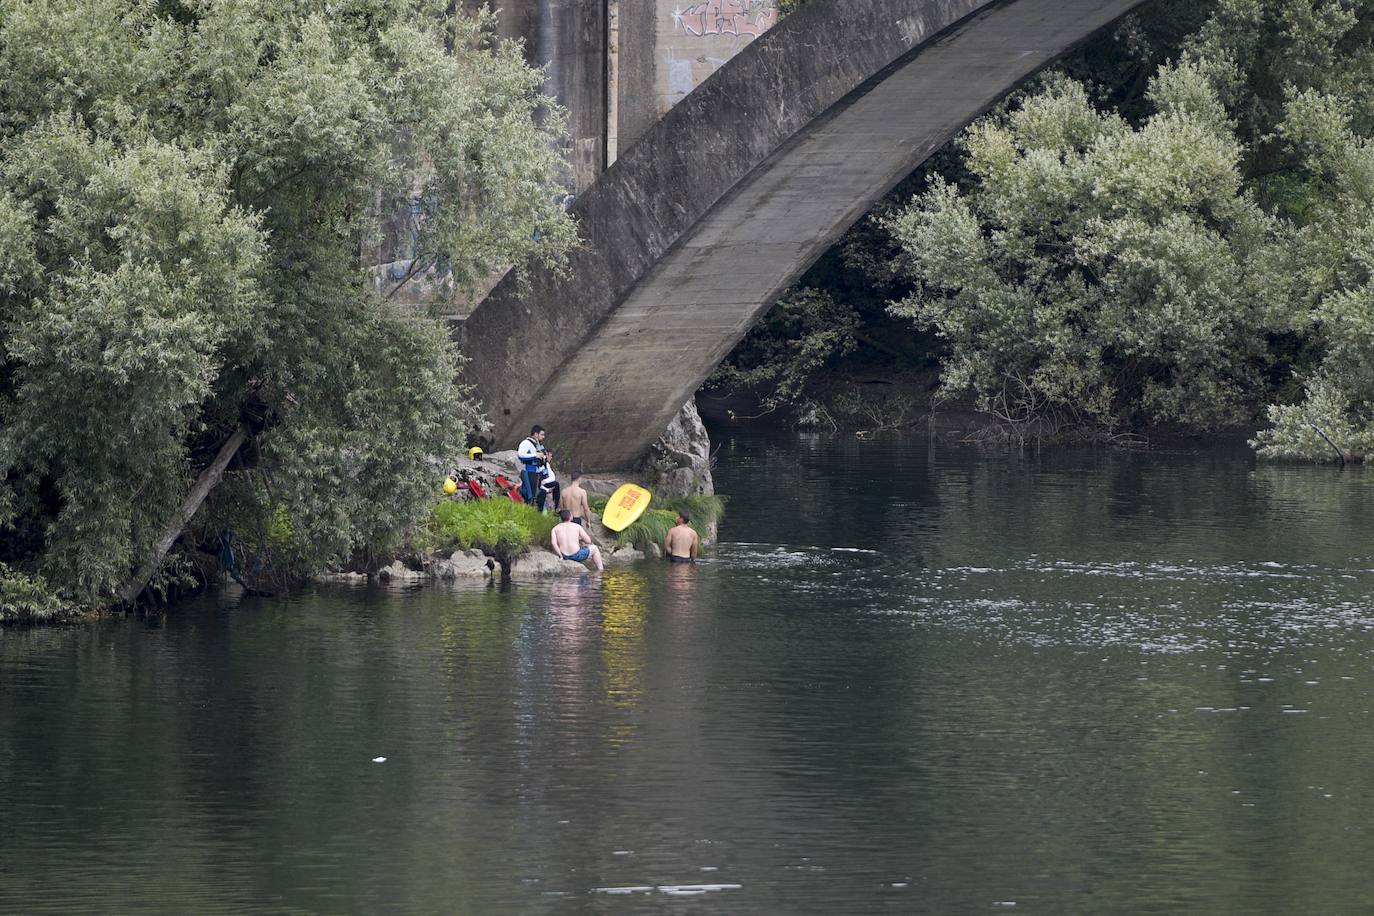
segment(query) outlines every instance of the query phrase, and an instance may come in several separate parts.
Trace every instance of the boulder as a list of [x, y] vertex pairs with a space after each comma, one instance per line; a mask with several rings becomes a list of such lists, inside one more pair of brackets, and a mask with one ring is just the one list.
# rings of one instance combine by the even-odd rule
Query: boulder
[[510, 574], [512, 579], [524, 579], [554, 576], [584, 574], [590, 570], [584, 564], [564, 560], [543, 549], [531, 551], [517, 558], [511, 565]]
[[715, 494], [711, 472], [711, 448], [709, 438], [694, 401], [690, 400], [682, 408], [659, 439], [652, 445], [645, 461], [645, 472], [650, 481], [649, 488], [657, 495], [664, 497]]
[[400, 560], [396, 560], [376, 572], [377, 579], [387, 582], [396, 582], [413, 581], [428, 578], [425, 572], [409, 569]]
[[316, 582], [329, 582], [355, 584], [362, 584], [368, 581], [367, 573], [352, 571], [321, 572], [314, 577]]
[[583, 489], [587, 491], [591, 497], [609, 498], [626, 480], [619, 477], [584, 475], [582, 482]]
[[487, 578], [493, 575], [496, 563], [479, 550], [455, 551], [448, 560], [441, 560], [434, 564], [434, 574], [443, 579], [449, 580], [464, 578]]
[[595, 543], [602, 547], [603, 551], [616, 548], [616, 534], [605, 528], [601, 521], [601, 517], [593, 511], [589, 520], [588, 532]]
[[607, 565], [621, 565], [646, 560], [645, 554], [628, 545], [616, 545], [613, 550], [606, 554], [604, 560]]
[[484, 463], [500, 466], [501, 470], [506, 471], [513, 470], [519, 472], [521, 465], [516, 450], [506, 450], [502, 451], [483, 454]]

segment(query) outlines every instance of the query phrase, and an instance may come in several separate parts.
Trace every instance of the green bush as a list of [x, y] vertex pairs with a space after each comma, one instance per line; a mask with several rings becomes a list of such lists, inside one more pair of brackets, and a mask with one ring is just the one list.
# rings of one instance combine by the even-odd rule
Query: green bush
[[[721, 496], [710, 496], [698, 495], [671, 498], [655, 503], [633, 524], [617, 534], [617, 541], [643, 551], [651, 544], [662, 545], [668, 532], [676, 524], [676, 516], [679, 511], [685, 511], [691, 519], [690, 525], [703, 539], [724, 514], [725, 498]], [[599, 516], [603, 515], [607, 500], [603, 498], [590, 499], [591, 508]]]
[[681, 511], [687, 512], [692, 521], [692, 526], [704, 535], [709, 529], [719, 523], [725, 512], [726, 497], [717, 495], [694, 495], [672, 498], [665, 501], [662, 507], [674, 513]]
[[14, 570], [0, 562], [0, 623], [31, 622], [49, 620], [70, 609], [49, 587], [46, 581], [40, 576], [31, 576]]
[[442, 551], [447, 550], [479, 548], [505, 565], [532, 545], [546, 543], [557, 520], [555, 515], [541, 513], [531, 506], [504, 499], [477, 499], [473, 500], [445, 500], [434, 507], [420, 546]]

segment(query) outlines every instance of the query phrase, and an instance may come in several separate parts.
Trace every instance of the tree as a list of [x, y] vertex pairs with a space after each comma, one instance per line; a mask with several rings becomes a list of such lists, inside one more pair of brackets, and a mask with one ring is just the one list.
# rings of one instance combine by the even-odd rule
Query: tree
[[1307, 224], [1298, 231], [1286, 261], [1294, 309], [1290, 318], [1294, 329], [1315, 339], [1322, 356], [1304, 379], [1304, 396], [1295, 403], [1271, 405], [1268, 414], [1272, 427], [1259, 433], [1254, 443], [1264, 456], [1284, 458], [1365, 458], [1374, 454], [1374, 140], [1355, 133], [1356, 110], [1342, 99], [1310, 90], [1291, 94], [1281, 133], [1284, 139], [1306, 165], [1309, 205]]
[[442, 320], [395, 303], [362, 257], [388, 208], [407, 201], [420, 213], [413, 272], [436, 271], [456, 294], [470, 290], [500, 264], [558, 260], [575, 238], [555, 180], [561, 119], [516, 45], [495, 43], [491, 16], [450, 16], [447, 2], [362, 0], [0, 0], [0, 265], [0, 560], [42, 575], [72, 600], [106, 602], [147, 554], [200, 470], [239, 427], [253, 433], [200, 517], [207, 531], [228, 523], [280, 548], [301, 571], [369, 545], [386, 546], [420, 517], [440, 464], [482, 419], [455, 378], [459, 360]]
[[832, 360], [853, 350], [859, 317], [853, 308], [838, 305], [824, 291], [802, 288], [781, 299], [750, 332], [730, 356], [708, 379], [707, 386], [729, 391], [740, 388], [752, 388], [763, 394], [762, 407], [771, 411], [798, 400], [810, 378]]
[[1202, 430], [1242, 422], [1254, 406], [1266, 357], [1265, 336], [1270, 318], [1265, 266], [1278, 227], [1241, 188], [1241, 147], [1205, 72], [1187, 63], [1162, 70], [1151, 82], [1150, 97], [1157, 111], [1137, 129], [1116, 115], [1096, 112], [1080, 84], [1059, 76], [1013, 110], [974, 125], [962, 139], [973, 184], [964, 192], [936, 177], [929, 190], [886, 224], [901, 242], [916, 292], [891, 309], [939, 333], [951, 350], [942, 378], [947, 394], [973, 389], [982, 408], [1017, 426], [1046, 430], [1091, 427], [1108, 434], [1164, 421]]

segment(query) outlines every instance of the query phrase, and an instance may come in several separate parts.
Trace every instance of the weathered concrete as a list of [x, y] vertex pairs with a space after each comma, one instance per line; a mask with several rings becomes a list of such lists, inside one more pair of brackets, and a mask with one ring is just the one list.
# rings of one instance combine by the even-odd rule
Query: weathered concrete
[[[518, 0], [490, 5], [498, 8], [497, 23], [500, 37], [522, 40], [527, 62], [546, 71], [545, 92], [567, 109], [571, 167], [570, 184], [578, 191], [590, 185], [606, 166], [605, 134], [607, 113], [605, 81], [606, 27], [606, 0]], [[482, 0], [463, 0], [463, 8], [470, 13], [487, 4]]]
[[900, 179], [1028, 76], [1129, 11], [1143, 0], [867, 0], [862, 4], [812, 4], [763, 34], [652, 127], [575, 204], [586, 242], [566, 275], [535, 274], [523, 289], [509, 276], [458, 330], [470, 362], [467, 371], [495, 426], [495, 441], [508, 446], [535, 421], [547, 426], [560, 445], [560, 466], [611, 469], [634, 463], [770, 303]]

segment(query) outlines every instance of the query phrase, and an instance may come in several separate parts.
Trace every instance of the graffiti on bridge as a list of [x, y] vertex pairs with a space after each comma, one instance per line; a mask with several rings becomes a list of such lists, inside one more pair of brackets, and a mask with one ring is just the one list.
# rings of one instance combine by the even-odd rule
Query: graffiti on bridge
[[777, 22], [777, 10], [772, 0], [703, 0], [685, 8], [679, 7], [675, 9], [673, 15], [675, 26], [679, 27], [692, 36], [730, 35], [756, 38]]

